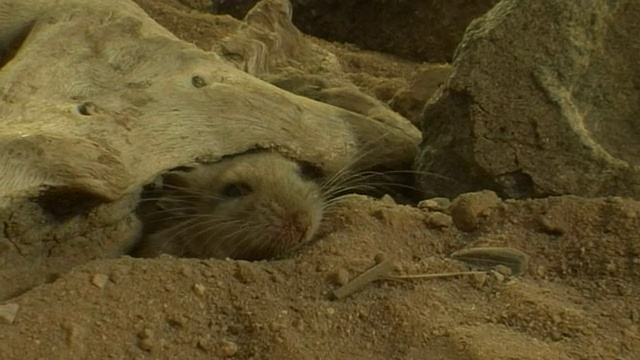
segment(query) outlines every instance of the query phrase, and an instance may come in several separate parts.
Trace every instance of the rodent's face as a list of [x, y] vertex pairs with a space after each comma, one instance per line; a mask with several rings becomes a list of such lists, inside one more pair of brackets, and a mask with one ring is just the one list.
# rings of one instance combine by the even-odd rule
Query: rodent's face
[[304, 178], [298, 164], [276, 153], [250, 153], [229, 158], [213, 164], [199, 166], [188, 172], [177, 172], [166, 177], [165, 181], [176, 188], [165, 204], [184, 214], [184, 218], [191, 222], [191, 229], [172, 241], [183, 241], [185, 256], [246, 259], [255, 260], [282, 256], [312, 239], [322, 219], [323, 199], [318, 184]]

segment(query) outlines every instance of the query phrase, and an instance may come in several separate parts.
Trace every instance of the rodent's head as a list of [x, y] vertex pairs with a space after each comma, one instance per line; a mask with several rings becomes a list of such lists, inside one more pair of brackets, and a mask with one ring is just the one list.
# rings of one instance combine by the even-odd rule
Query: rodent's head
[[305, 178], [298, 164], [273, 151], [243, 154], [224, 159], [216, 163], [198, 166], [190, 171], [176, 171], [166, 174], [163, 181], [168, 194], [158, 204], [166, 212], [183, 220], [164, 232], [163, 237], [171, 237], [167, 241], [178, 242], [168, 248], [179, 248], [180, 255], [203, 258], [226, 258], [256, 260], [283, 256], [310, 241], [318, 229], [323, 213], [323, 199], [319, 186], [314, 182]]

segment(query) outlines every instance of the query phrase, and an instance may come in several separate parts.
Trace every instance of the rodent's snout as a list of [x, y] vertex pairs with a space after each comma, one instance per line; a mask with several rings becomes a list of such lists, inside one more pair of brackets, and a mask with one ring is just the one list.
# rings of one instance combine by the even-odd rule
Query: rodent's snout
[[283, 222], [282, 231], [279, 235], [288, 239], [293, 243], [301, 242], [301, 243], [306, 241], [312, 227], [312, 223], [310, 215], [303, 212], [292, 212], [286, 216]]

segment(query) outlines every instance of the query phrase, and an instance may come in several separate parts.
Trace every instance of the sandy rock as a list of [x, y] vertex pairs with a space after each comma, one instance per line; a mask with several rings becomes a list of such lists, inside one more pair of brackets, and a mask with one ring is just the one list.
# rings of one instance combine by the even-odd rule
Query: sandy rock
[[96, 274], [91, 278], [91, 283], [98, 288], [102, 289], [106, 286], [109, 279], [108, 275], [104, 274]]
[[427, 199], [420, 201], [416, 206], [421, 209], [425, 209], [430, 211], [447, 212], [452, 202], [447, 198], [441, 197]]
[[9, 304], [0, 305], [0, 322], [7, 324], [9, 324], [13, 323], [18, 312], [19, 308], [19, 304], [11, 303]]
[[452, 217], [450, 215], [439, 212], [433, 212], [425, 215], [425, 221], [426, 225], [430, 228], [446, 228], [450, 227], [453, 223]]
[[444, 180], [434, 184], [434, 178], [424, 177], [421, 184], [424, 189], [448, 196], [483, 188], [491, 188], [503, 195], [519, 198], [559, 194], [640, 196], [640, 181], [637, 115], [640, 111], [637, 85], [640, 81], [640, 40], [635, 34], [639, 32], [640, 4], [636, 1], [584, 1], [558, 2], [549, 0], [532, 2], [505, 0], [470, 25], [455, 55], [453, 74], [443, 89], [427, 105], [422, 123], [423, 139], [419, 170], [435, 172], [451, 178], [457, 182]]
[[239, 349], [237, 344], [234, 342], [227, 340], [222, 340], [219, 345], [218, 349], [217, 350], [217, 355], [221, 357], [226, 358], [233, 357], [237, 353]]

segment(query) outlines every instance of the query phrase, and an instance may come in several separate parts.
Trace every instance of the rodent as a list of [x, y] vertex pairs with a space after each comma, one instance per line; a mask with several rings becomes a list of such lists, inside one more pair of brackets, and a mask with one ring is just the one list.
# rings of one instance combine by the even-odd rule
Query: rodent
[[300, 164], [276, 152], [264, 151], [235, 155], [210, 164], [201, 164], [188, 171], [171, 171], [163, 176], [163, 184], [158, 197], [152, 198], [154, 209], [141, 219], [145, 225], [142, 238], [132, 252], [133, 257], [154, 257], [164, 253], [179, 257], [257, 260], [283, 257], [310, 241], [317, 232], [323, 216], [324, 201], [321, 188], [316, 182], [304, 176]]

